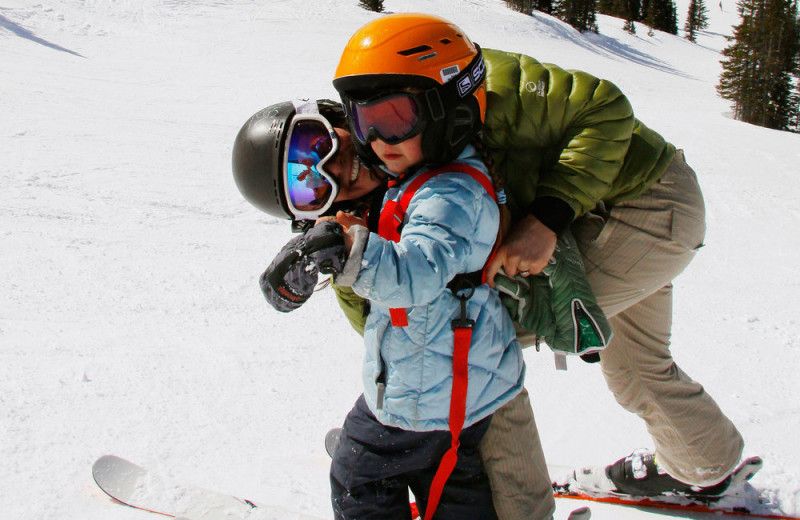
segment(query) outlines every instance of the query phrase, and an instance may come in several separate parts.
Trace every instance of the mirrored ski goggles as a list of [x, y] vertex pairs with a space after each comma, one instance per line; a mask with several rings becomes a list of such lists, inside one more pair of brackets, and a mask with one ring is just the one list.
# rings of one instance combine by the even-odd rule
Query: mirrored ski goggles
[[355, 136], [362, 144], [366, 144], [370, 141], [379, 138], [388, 144], [397, 144], [417, 135], [424, 128], [418, 97], [410, 93], [396, 93], [373, 100], [361, 102], [349, 100], [348, 106], [352, 119]]
[[328, 210], [335, 200], [338, 190], [336, 179], [325, 170], [324, 165], [338, 152], [338, 138], [329, 122], [322, 116], [315, 114], [299, 114], [294, 117], [287, 135], [287, 145], [285, 151], [285, 190], [286, 200], [292, 212], [297, 219], [315, 219]]

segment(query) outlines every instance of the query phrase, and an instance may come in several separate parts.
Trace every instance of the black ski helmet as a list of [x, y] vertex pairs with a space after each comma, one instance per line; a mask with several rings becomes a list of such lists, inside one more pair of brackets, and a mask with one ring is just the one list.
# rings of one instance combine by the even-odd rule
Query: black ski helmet
[[[232, 153], [232, 168], [234, 180], [238, 189], [247, 201], [260, 210], [275, 217], [295, 220], [296, 216], [292, 214], [286, 202], [284, 194], [284, 154], [286, 133], [297, 110], [294, 103], [289, 101], [269, 106], [259, 111], [249, 118], [240, 130], [234, 142]], [[340, 103], [329, 100], [317, 100], [317, 107], [320, 113], [324, 117], [335, 127], [346, 128], [344, 111]]]

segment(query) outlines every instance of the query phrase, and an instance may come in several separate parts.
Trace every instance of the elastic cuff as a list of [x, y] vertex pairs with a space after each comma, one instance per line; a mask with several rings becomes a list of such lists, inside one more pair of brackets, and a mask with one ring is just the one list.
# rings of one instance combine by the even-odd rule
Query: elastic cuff
[[348, 229], [347, 234], [353, 238], [353, 244], [343, 269], [342, 272], [334, 276], [334, 282], [337, 286], [346, 287], [351, 287], [356, 280], [360, 271], [364, 251], [366, 247], [370, 232], [366, 227], [359, 225], [354, 225]]
[[567, 202], [555, 197], [547, 196], [535, 199], [529, 208], [529, 212], [547, 227], [558, 235], [567, 229], [573, 221], [575, 214]]

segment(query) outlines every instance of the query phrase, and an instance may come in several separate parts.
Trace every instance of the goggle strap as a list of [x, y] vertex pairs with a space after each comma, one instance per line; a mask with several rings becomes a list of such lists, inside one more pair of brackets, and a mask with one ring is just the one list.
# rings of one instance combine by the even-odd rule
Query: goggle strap
[[[445, 99], [440, 99], [439, 104], [452, 106], [457, 105], [460, 99], [466, 98], [474, 93], [484, 81], [486, 77], [486, 70], [480, 46], [475, 44], [478, 51], [466, 68], [464, 69], [442, 86], [441, 96]], [[433, 111], [433, 105], [431, 105], [431, 111]]]
[[482, 55], [482, 51], [479, 45], [474, 44], [478, 52], [465, 69], [447, 83], [452, 85], [461, 98], [467, 97], [475, 92], [485, 79], [486, 73], [485, 63]]
[[486, 76], [485, 65], [480, 47], [475, 43], [478, 52], [465, 69], [460, 72], [441, 87], [426, 90], [424, 94], [433, 121], [437, 122], [445, 118], [447, 113], [446, 104], [452, 106], [457, 104], [459, 99], [462, 99], [474, 93], [484, 81]]
[[297, 114], [319, 114], [319, 112], [316, 100], [313, 100], [307, 98], [299, 99], [291, 100]]
[[438, 90], [434, 88], [435, 89], [429, 89], [425, 92], [425, 96], [433, 122], [437, 122], [443, 119], [446, 115], [445, 108]]

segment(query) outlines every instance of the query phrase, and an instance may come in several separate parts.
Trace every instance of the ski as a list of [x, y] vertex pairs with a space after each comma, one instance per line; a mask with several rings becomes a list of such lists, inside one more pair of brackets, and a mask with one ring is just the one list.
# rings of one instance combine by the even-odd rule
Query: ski
[[342, 428], [331, 428], [327, 433], [325, 439], [325, 448], [327, 453], [330, 458], [333, 458], [336, 447], [338, 446], [340, 437], [342, 432]]
[[702, 497], [679, 494], [639, 497], [608, 491], [593, 483], [602, 481], [605, 477], [604, 468], [574, 468], [548, 465], [548, 470], [553, 481], [554, 494], [556, 498], [583, 500], [617, 505], [716, 514], [732, 515], [753, 518], [783, 520], [799, 520], [800, 517], [786, 514], [774, 500], [770, 499], [766, 491], [757, 489], [748, 482], [752, 477], [764, 465], [760, 457], [751, 457], [742, 462], [734, 472], [732, 482], [728, 492], [720, 496], [713, 497]]
[[106, 455], [99, 458], [92, 466], [92, 475], [99, 488], [116, 502], [140, 510], [172, 518], [188, 520], [267, 520], [277, 519], [286, 520], [319, 520], [319, 518], [273, 506], [262, 505], [250, 500], [238, 498], [228, 494], [173, 482], [125, 459], [114, 455]]

